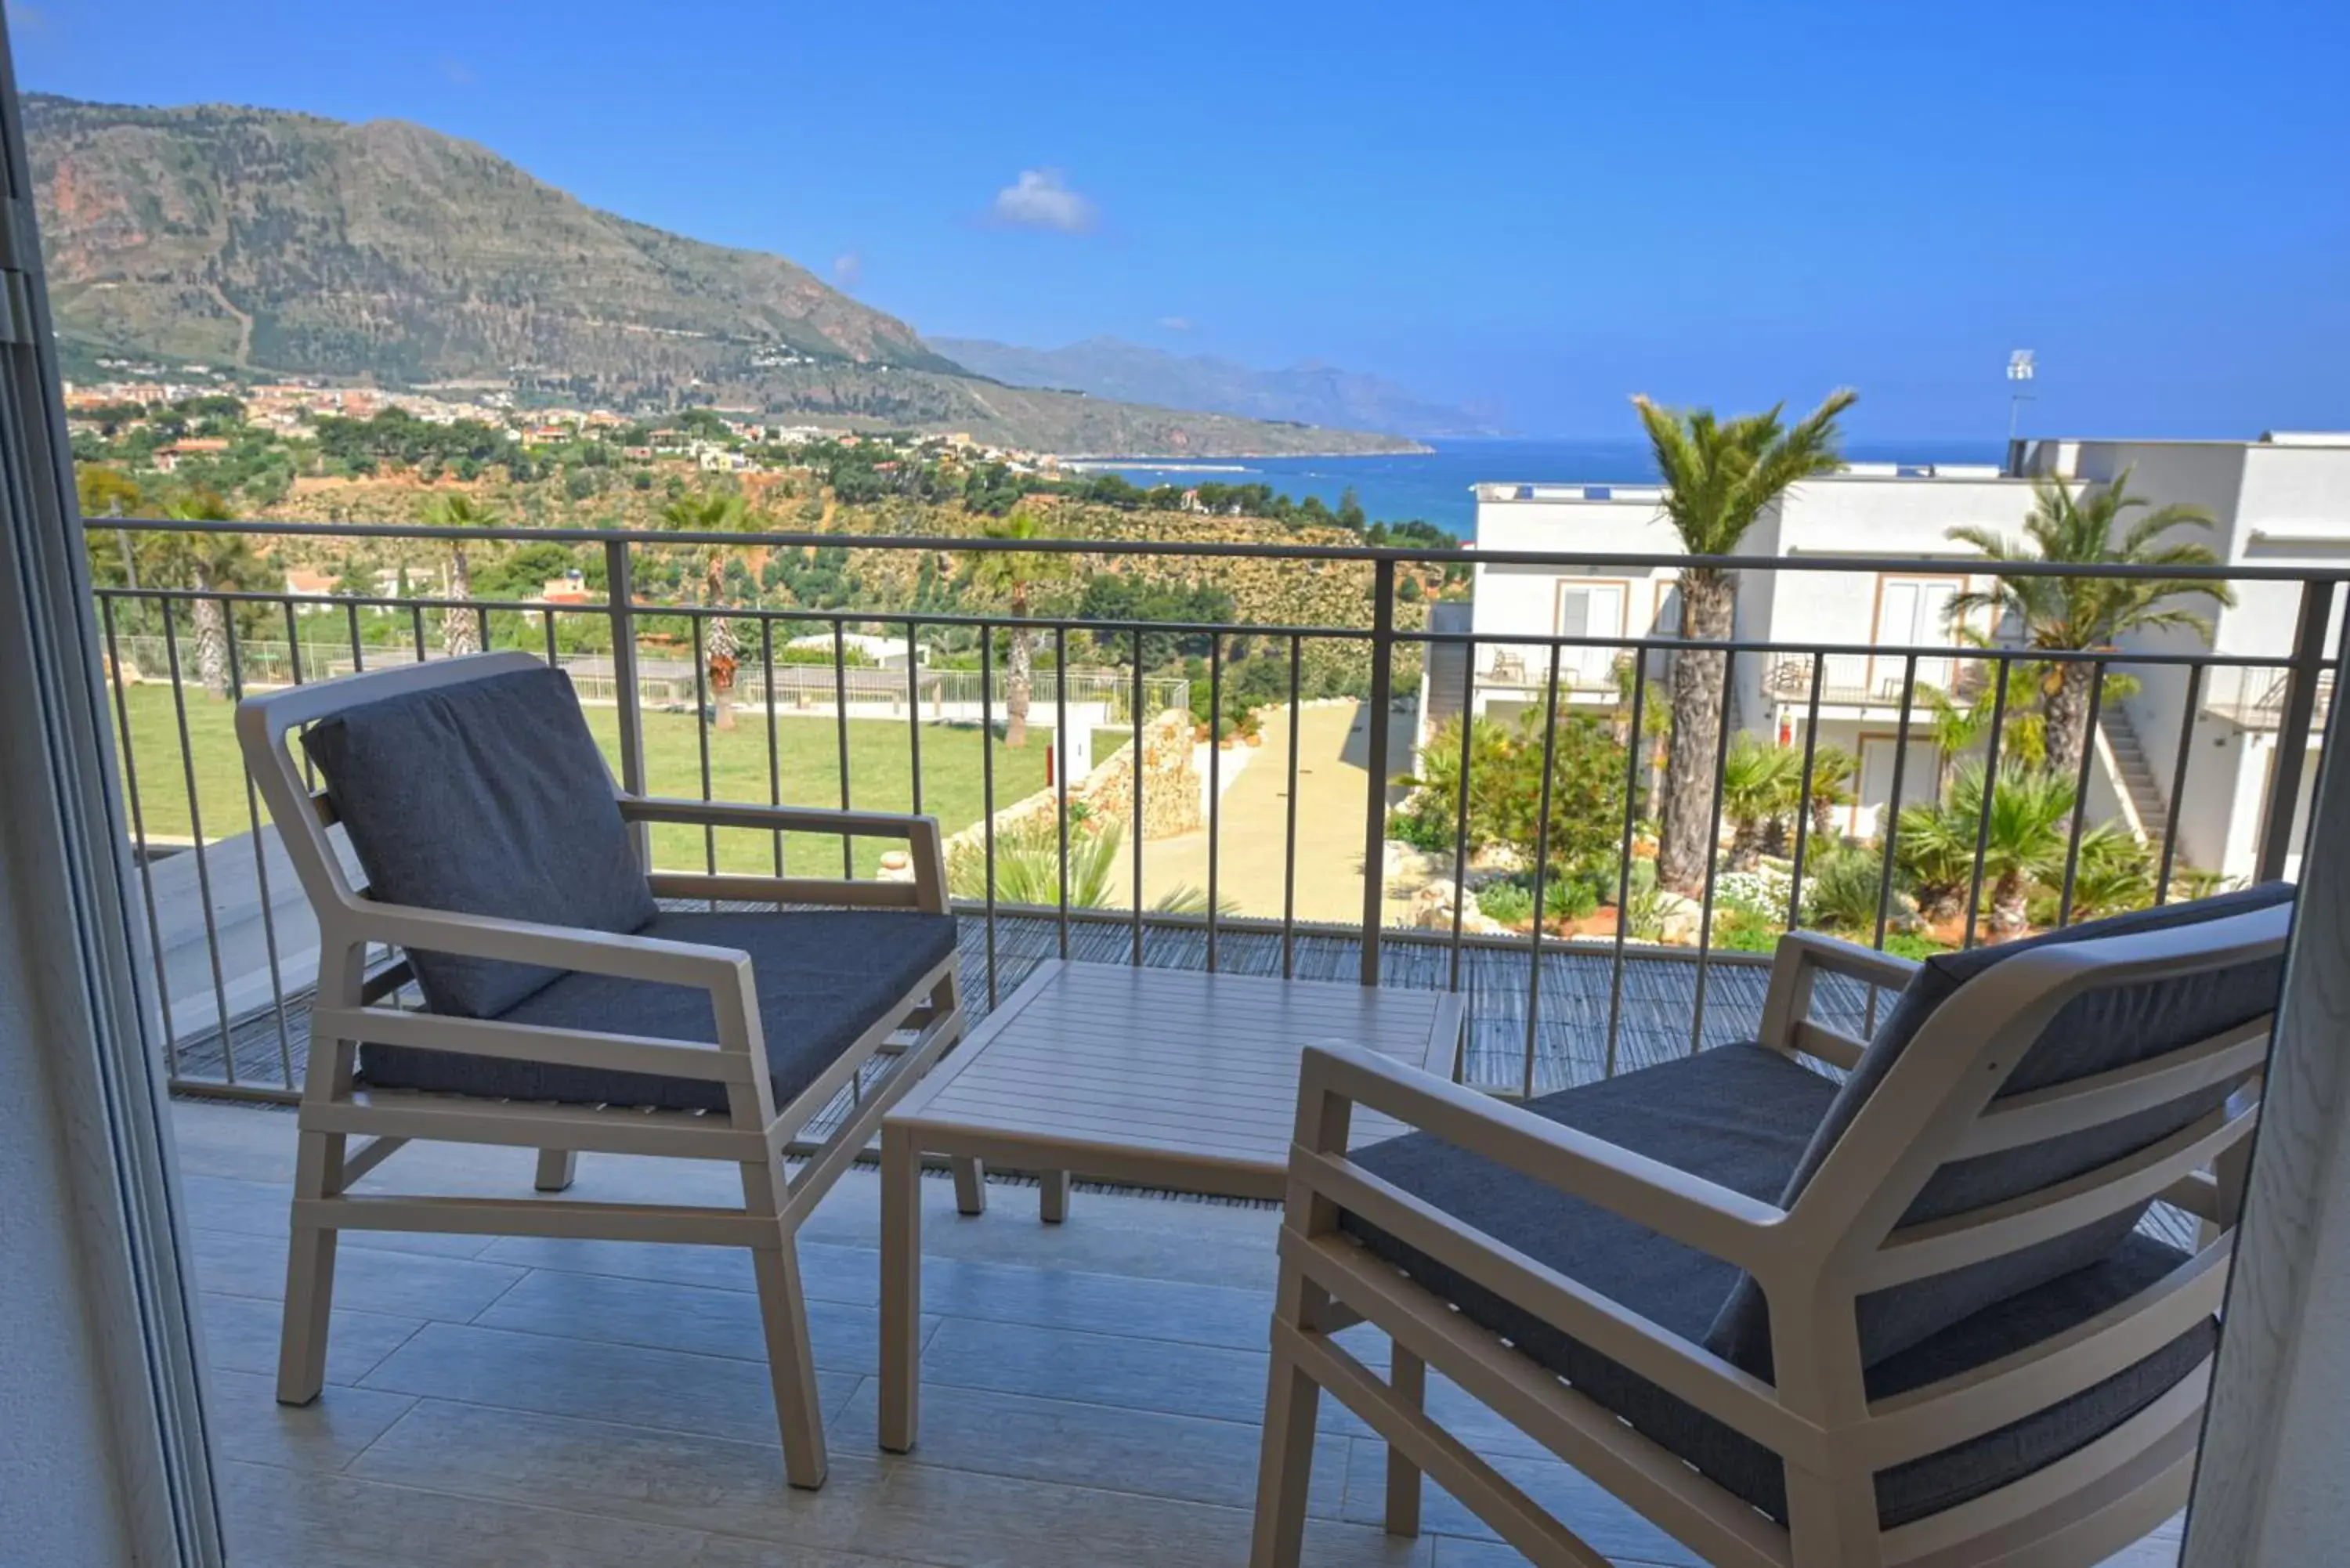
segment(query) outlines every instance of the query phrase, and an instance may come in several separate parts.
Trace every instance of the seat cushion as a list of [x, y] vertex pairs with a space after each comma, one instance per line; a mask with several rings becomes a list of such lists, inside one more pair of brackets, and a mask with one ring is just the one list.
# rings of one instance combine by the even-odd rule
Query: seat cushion
[[[1700, 1338], [1741, 1271], [1426, 1134], [1415, 1133], [1355, 1152], [1357, 1163], [1687, 1339]], [[1523, 1108], [1767, 1201], [1784, 1182], [1836, 1091], [1834, 1084], [1761, 1046], [1735, 1045], [1528, 1102]], [[1350, 1213], [1340, 1223], [1373, 1251], [1747, 1502], [1783, 1521], [1787, 1514], [1783, 1467], [1773, 1453], [1543, 1321]], [[1879, 1473], [1877, 1487], [1881, 1521], [1889, 1529], [1987, 1492], [2049, 1463], [2120, 1423], [2194, 1369], [2212, 1345], [2216, 1329], [2206, 1323], [2116, 1377], [2015, 1426]], [[2184, 1254], [2136, 1236], [2098, 1262], [1964, 1321], [1869, 1370], [1870, 1397], [1886, 1397], [1993, 1360], [2083, 1322], [2162, 1277]]]
[[[956, 950], [954, 918], [907, 910], [860, 910], [659, 914], [639, 934], [743, 950], [751, 959], [775, 1100], [779, 1107], [807, 1086], [924, 976]], [[360, 1049], [360, 1075], [368, 1085], [516, 1099], [682, 1109], [724, 1109], [725, 1088], [715, 1083], [370, 1044]], [[498, 1014], [500, 1022], [714, 1043], [716, 1020], [705, 990], [568, 972]]]
[[[2115, 1070], [2192, 1043], [2273, 1010], [2282, 983], [2282, 957], [2185, 977], [2085, 993], [2060, 1009], [2004, 1083], [2002, 1097]], [[1790, 1208], [1926, 1022], [1962, 987], [2018, 952], [2253, 915], [2291, 903], [2291, 885], [2269, 884], [2222, 896], [2114, 917], [2013, 942], [1938, 955], [1921, 965], [1836, 1097], [1776, 1201]], [[1874, 1366], [2008, 1296], [2094, 1262], [2130, 1235], [2146, 1213], [2142, 1205], [2017, 1253], [1873, 1293], [1859, 1303], [1858, 1326], [1865, 1365]], [[2224, 1085], [2067, 1137], [1943, 1166], [1928, 1182], [1903, 1217], [1903, 1224], [1923, 1223], [2018, 1198], [2089, 1171], [2168, 1137], [2225, 1102]], [[1767, 1307], [1758, 1285], [1742, 1275], [1705, 1340], [1711, 1349], [1766, 1379], [1772, 1368]]]
[[[566, 674], [536, 666], [357, 706], [311, 726], [301, 742], [319, 771], [375, 898], [392, 903], [614, 932], [634, 931], [659, 913], [615, 799], [612, 781]], [[433, 1011], [467, 1017], [494, 1017], [558, 979], [561, 970], [411, 949], [416, 981]]]

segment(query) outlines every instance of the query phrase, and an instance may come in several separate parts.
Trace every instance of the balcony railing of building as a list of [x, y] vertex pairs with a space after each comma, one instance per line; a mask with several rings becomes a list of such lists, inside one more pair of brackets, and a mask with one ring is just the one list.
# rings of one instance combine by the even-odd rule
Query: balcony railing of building
[[1801, 703], [1808, 701], [1817, 670], [1823, 704], [1830, 708], [1891, 708], [1935, 691], [1960, 704], [1973, 701], [1989, 689], [1991, 667], [1970, 649], [1964, 654], [1948, 650], [1939, 657], [1920, 655], [1913, 680], [1904, 654], [1879, 650], [1865, 654], [1793, 655], [1772, 663], [1765, 674], [1765, 691], [1778, 702]]
[[[608, 594], [598, 604], [115, 585], [97, 588], [156, 1007], [168, 1022], [171, 1083], [182, 1091], [286, 1099], [298, 1088], [315, 938], [227, 734], [228, 699], [260, 686], [440, 654], [452, 617], [468, 617], [482, 646], [524, 646], [570, 670], [626, 790], [940, 813], [950, 834], [972, 995], [987, 1002], [1048, 955], [1451, 989], [1470, 994], [1463, 1081], [1497, 1093], [1533, 1094], [1742, 1035], [1753, 1026], [1773, 931], [1824, 924], [1880, 948], [1915, 940], [1898, 807], [1939, 802], [1946, 779], [1910, 761], [1922, 691], [1950, 649], [1527, 634], [1428, 629], [1398, 579], [1442, 558], [1414, 549], [1191, 543], [664, 534], [523, 528], [470, 532], [471, 542], [556, 543], [600, 553]], [[639, 561], [659, 552], [817, 545], [963, 558], [1002, 549], [1082, 555], [1099, 566], [1273, 558], [1344, 585], [1345, 624], [1196, 623], [931, 611], [880, 603], [816, 607], [650, 602], [636, 591]], [[2302, 614], [2287, 657], [2125, 650], [1970, 649], [1992, 707], [1976, 761], [1996, 778], [2028, 703], [2017, 662], [2088, 666], [2090, 736], [2111, 674], [2182, 673], [2188, 689], [2165, 834], [2134, 897], [2148, 904], [2186, 895], [2180, 844], [2199, 693], [2221, 679], [2278, 687], [2279, 756], [2267, 782], [2257, 872], [2282, 876], [2299, 849], [2294, 811], [2324, 689], [2338, 663], [2330, 607], [2350, 572], [2229, 568], [2300, 586]], [[1663, 929], [1654, 923], [1652, 809], [1679, 659], [1721, 660], [1727, 691], [1761, 677], [1775, 699], [1804, 711], [1791, 788], [1760, 832], [1731, 787], [1734, 730], [1762, 723], [1730, 701], [1711, 734], [1705, 867]], [[1461, 684], [1456, 712], [1471, 712], [1496, 647], [1531, 655], [1515, 734], [1540, 759], [1527, 844], [1481, 847], [1478, 731], [1457, 724], [1415, 739], [1409, 707], [1423, 661]], [[2019, 855], [2036, 856], [2034, 925], [2063, 925], [2113, 906], [2091, 883], [2101, 844], [2087, 809], [2070, 812], [2055, 850], [1997, 843], [1986, 789], [1968, 854], [1945, 870], [1943, 940], [1977, 942]], [[1818, 737], [1843, 669], [1891, 693], [1889, 775], [1872, 844], [1848, 846], [1821, 806], [1835, 798]], [[683, 830], [650, 846], [660, 865], [782, 870], [814, 855], [853, 874], [892, 874], [839, 840]], [[1152, 672], [1172, 643], [1198, 649], [1209, 713], [1224, 714], [1245, 659], [1263, 722], [1287, 742], [1253, 751], [1199, 741], [1188, 706], [1201, 679]], [[1024, 714], [1065, 761], [1083, 723], [1098, 765], [1085, 776], [1003, 745], [1014, 635], [1035, 654]], [[448, 543], [429, 526], [124, 522], [120, 526], [300, 540]], [[1864, 909], [1815, 909], [1822, 866], [1866, 849], [1877, 860]], [[852, 637], [962, 649], [974, 670], [851, 662]], [[1487, 551], [1487, 561], [1571, 570], [1685, 566], [1687, 558]], [[1450, 778], [1450, 803], [1423, 789], [1417, 851], [1389, 842], [1414, 772]], [[1722, 560], [1736, 571], [1890, 571], [1899, 560]], [[1342, 711], [1305, 679], [1335, 649], [1357, 661]], [[1532, 918], [1495, 921], [1459, 885], [1505, 881]], [[1627, 671], [1598, 711], [1575, 698], [1585, 668]], [[1879, 1002], [1858, 992], [1825, 1000], [1868, 1027]], [[712, 690], [712, 647], [733, 649], [732, 690]], [[834, 657], [794, 665], [784, 651], [814, 636]], [[1569, 880], [1596, 892], [1596, 915], [1557, 896]], [[1076, 654], [1123, 659], [1117, 670], [1079, 678]], [[1731, 875], [1762, 841], [1771, 876]], [[2086, 802], [2095, 747], [2085, 746], [2074, 794]], [[1453, 841], [1428, 845], [1430, 810]]]
[[[2283, 724], [2293, 693], [2291, 679], [2269, 669], [2251, 667], [2212, 670], [2202, 699], [2205, 712], [2251, 731], [2277, 732]], [[2334, 682], [2330, 670], [2318, 678], [2311, 724], [2321, 734], [2329, 720]]]

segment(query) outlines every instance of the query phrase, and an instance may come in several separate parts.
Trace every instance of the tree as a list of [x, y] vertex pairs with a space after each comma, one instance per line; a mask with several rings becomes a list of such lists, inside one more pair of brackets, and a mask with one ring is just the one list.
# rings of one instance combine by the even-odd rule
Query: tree
[[[183, 584], [203, 595], [258, 587], [266, 571], [244, 535], [213, 533], [173, 533], [161, 535], [153, 557], [153, 575]], [[190, 601], [196, 635], [196, 667], [202, 685], [215, 700], [225, 700], [234, 694], [229, 659], [229, 616], [222, 599], [205, 597]], [[233, 520], [233, 514], [220, 495], [199, 491], [175, 499], [164, 508], [167, 518], [182, 522], [222, 522]]]
[[[1550, 810], [1546, 834], [1542, 811], [1544, 724], [1540, 709], [1526, 710], [1511, 723], [1480, 717], [1471, 723], [1466, 846], [1471, 857], [1492, 846], [1507, 846], [1524, 866], [1533, 867], [1546, 837], [1548, 870], [1553, 881], [1602, 878], [1612, 893], [1621, 840], [1626, 762], [1624, 746], [1606, 715], [1570, 709], [1560, 702], [1552, 745]], [[1412, 793], [1394, 818], [1394, 835], [1433, 853], [1451, 854], [1459, 829], [1461, 722], [1456, 718], [1438, 726], [1422, 750], [1419, 775], [1401, 781]]]
[[97, 545], [98, 535], [88, 527], [92, 518], [120, 518], [135, 513], [144, 500], [138, 485], [116, 469], [85, 462], [76, 465], [79, 508], [89, 539], [92, 568], [100, 580], [117, 579], [134, 590], [140, 587], [138, 554], [130, 532], [118, 526], [111, 531], [116, 557], [109, 564]]
[[1721, 793], [1723, 816], [1733, 827], [1727, 868], [1733, 871], [1751, 871], [1760, 859], [1767, 841], [1778, 836], [1775, 826], [1798, 806], [1802, 783], [1802, 753], [1765, 742], [1742, 731], [1733, 741], [1724, 759]]
[[[1661, 507], [1690, 556], [1711, 558], [1733, 554], [1762, 511], [1794, 483], [1839, 467], [1837, 419], [1857, 395], [1841, 389], [1793, 427], [1782, 423], [1782, 408], [1721, 421], [1710, 410], [1669, 410], [1641, 396], [1634, 400], [1668, 491]], [[1683, 651], [1673, 658], [1670, 671], [1672, 731], [1669, 750], [1659, 868], [1660, 883], [1673, 891], [1693, 896], [1703, 882], [1711, 836], [1713, 753], [1723, 712], [1727, 657]], [[1732, 632], [1737, 575], [1700, 561], [1683, 568], [1679, 579], [1683, 638], [1692, 640], [1725, 640]]]
[[[712, 615], [705, 620], [703, 651], [705, 669], [712, 699], [716, 729], [733, 729], [733, 698], [740, 648], [730, 618]], [[742, 530], [748, 517], [745, 503], [740, 495], [723, 493], [681, 495], [668, 502], [660, 514], [663, 526], [674, 532], [731, 533]], [[723, 603], [725, 549], [713, 545], [702, 550], [702, 602], [712, 608]]]
[[[978, 591], [1006, 605], [1014, 621], [1024, 621], [1030, 614], [1036, 589], [1071, 576], [1070, 558], [1062, 555], [1027, 550], [993, 550], [972, 555], [965, 566], [966, 581]], [[1007, 628], [1009, 649], [1005, 680], [1006, 747], [1017, 749], [1025, 745], [1033, 678], [1034, 631], [1024, 624]], [[1008, 517], [985, 524], [981, 536], [999, 540], [1035, 540], [1052, 536], [1034, 513], [1015, 511]]]
[[[2220, 565], [2220, 557], [2204, 544], [2159, 541], [2174, 529], [2210, 529], [2213, 519], [2200, 508], [2181, 504], [2161, 506], [2122, 526], [2128, 516], [2149, 504], [2127, 492], [2130, 472], [2126, 469], [2107, 486], [2082, 494], [2063, 480], [2039, 479], [2020, 544], [1980, 525], [1951, 528], [1948, 537], [1973, 546], [1992, 562], [2105, 565], [2144, 571]], [[2076, 652], [2112, 649], [2126, 632], [2168, 628], [2189, 628], [2210, 639], [2210, 618], [2172, 601], [2199, 595], [2224, 606], [2235, 602], [2224, 582], [2158, 577], [2000, 576], [1993, 587], [1954, 595], [1948, 612], [1954, 620], [1983, 608], [2020, 625], [2026, 645], [2042, 650]], [[2043, 725], [2046, 767], [2062, 779], [2075, 779], [2088, 740], [2085, 725], [2095, 665], [2085, 659], [2046, 660], [2033, 683]]]
[[466, 537], [470, 532], [493, 527], [500, 521], [498, 512], [463, 494], [445, 493], [433, 496], [426, 504], [421, 518], [428, 524], [451, 530], [451, 607], [442, 612], [443, 649], [452, 658], [481, 652], [483, 646], [479, 612], [472, 607], [473, 593]]
[[1853, 786], [1857, 770], [1854, 755], [1835, 745], [1820, 745], [1815, 748], [1813, 761], [1810, 802], [1814, 834], [1824, 836], [1833, 833], [1835, 809], [1856, 803]]

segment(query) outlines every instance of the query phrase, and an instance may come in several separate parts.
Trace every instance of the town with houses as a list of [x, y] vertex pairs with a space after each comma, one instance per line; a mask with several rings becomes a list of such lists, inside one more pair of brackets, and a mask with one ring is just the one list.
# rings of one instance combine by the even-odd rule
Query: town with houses
[[[645, 442], [622, 446], [623, 458], [639, 462], [683, 458], [703, 472], [758, 472], [764, 466], [751, 447], [794, 448], [824, 441], [851, 448], [868, 441], [959, 456], [967, 461], [1003, 465], [1012, 472], [1053, 475], [1063, 468], [1055, 455], [986, 444], [962, 431], [910, 437], [774, 421], [752, 407], [709, 409], [730, 440], [669, 428], [647, 428], [647, 421], [608, 410], [524, 406], [505, 382], [486, 380], [443, 383], [411, 391], [336, 385], [315, 379], [250, 383], [203, 364], [171, 366], [109, 358], [97, 361], [109, 379], [63, 384], [70, 435], [97, 435], [103, 427], [94, 413], [132, 406], [150, 410], [211, 396], [233, 396], [242, 403], [244, 426], [286, 436], [305, 434], [320, 416], [363, 420], [394, 410], [426, 423], [444, 426], [473, 420], [502, 429], [509, 441], [524, 445], [542, 445], [642, 431]], [[225, 436], [190, 436], [155, 449], [152, 467], [169, 474], [187, 457], [224, 452], [231, 443]]]

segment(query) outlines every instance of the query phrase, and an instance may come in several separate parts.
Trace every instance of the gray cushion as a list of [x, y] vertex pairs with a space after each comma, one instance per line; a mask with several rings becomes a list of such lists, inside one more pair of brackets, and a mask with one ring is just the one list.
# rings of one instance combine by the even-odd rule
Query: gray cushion
[[[2281, 987], [2281, 958], [2147, 985], [2108, 988], [2079, 996], [2056, 1014], [2002, 1087], [2003, 1097], [2130, 1065], [2272, 1011]], [[2290, 902], [2290, 885], [2269, 884], [2215, 898], [2121, 915], [2014, 942], [1935, 956], [1913, 978], [1817, 1128], [1777, 1201], [1790, 1208], [1928, 1018], [1964, 985], [2017, 952], [2054, 945], [2139, 933], [2246, 915]], [[1867, 1295], [1857, 1305], [1863, 1363], [1871, 1366], [1998, 1301], [2096, 1261], [2129, 1236], [2145, 1214], [2143, 1205], [2022, 1251]], [[2088, 1132], [1940, 1168], [1902, 1218], [1905, 1225], [1941, 1219], [2023, 1196], [2111, 1162], [2174, 1134], [2224, 1102], [2225, 1088], [2203, 1091]], [[1742, 1274], [1705, 1338], [1710, 1349], [1767, 1379], [1772, 1367], [1767, 1306], [1758, 1284]]]
[[[1740, 1271], [1429, 1135], [1416, 1133], [1356, 1152], [1354, 1158], [1380, 1176], [1688, 1339], [1701, 1336]], [[1772, 1051], [1735, 1045], [1528, 1102], [1526, 1108], [1766, 1201], [1785, 1184], [1836, 1087]], [[1783, 1521], [1786, 1509], [1783, 1470], [1775, 1455], [1544, 1322], [1351, 1214], [1341, 1222], [1371, 1250], [1746, 1501]], [[1881, 1521], [1889, 1529], [1972, 1498], [2041, 1469], [2119, 1424], [2191, 1371], [2210, 1350], [2216, 1330], [2207, 1322], [2118, 1376], [2023, 1422], [1880, 1473], [1876, 1480]], [[2166, 1273], [2184, 1255], [2135, 1236], [2098, 1262], [1957, 1324], [1867, 1373], [1869, 1396], [1882, 1398], [1984, 1364], [2082, 1323]]]
[[[821, 910], [776, 913], [659, 914], [639, 934], [741, 950], [750, 955], [775, 1103], [780, 1106], [812, 1082], [926, 973], [955, 951], [956, 929], [952, 916], [899, 910]], [[724, 1109], [725, 1088], [712, 1083], [369, 1044], [360, 1049], [360, 1075], [367, 1085], [506, 1098], [684, 1109]], [[715, 1022], [707, 991], [580, 973], [566, 973], [497, 1016], [504, 1022], [707, 1042], [715, 1040]]]
[[[367, 877], [370, 896], [390, 903], [616, 932], [634, 931], [659, 913], [614, 798], [611, 778], [587, 726], [567, 675], [535, 667], [359, 706], [315, 725], [302, 736]], [[556, 981], [560, 970], [412, 949], [409, 953], [421, 991], [435, 1012], [471, 1017], [494, 1016]]]

